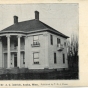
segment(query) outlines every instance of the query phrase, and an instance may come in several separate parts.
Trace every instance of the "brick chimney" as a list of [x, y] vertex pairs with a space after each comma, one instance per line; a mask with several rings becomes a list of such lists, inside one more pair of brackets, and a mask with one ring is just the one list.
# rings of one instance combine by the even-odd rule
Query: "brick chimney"
[[35, 19], [38, 20], [39, 20], [39, 12], [37, 11], [35, 11]]
[[14, 24], [17, 24], [18, 22], [18, 16], [14, 16]]

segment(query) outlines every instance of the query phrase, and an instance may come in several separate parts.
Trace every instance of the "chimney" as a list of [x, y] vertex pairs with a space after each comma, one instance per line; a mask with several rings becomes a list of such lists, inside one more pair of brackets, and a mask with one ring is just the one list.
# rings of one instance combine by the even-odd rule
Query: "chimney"
[[18, 22], [18, 16], [14, 16], [14, 24], [17, 24]]
[[35, 19], [38, 20], [39, 20], [39, 12], [37, 11], [35, 11]]

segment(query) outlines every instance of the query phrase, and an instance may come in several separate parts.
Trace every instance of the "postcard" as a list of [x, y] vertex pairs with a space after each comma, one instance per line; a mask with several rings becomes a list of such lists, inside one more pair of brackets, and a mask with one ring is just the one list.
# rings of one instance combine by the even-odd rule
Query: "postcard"
[[1, 11], [0, 18], [0, 87], [58, 87], [79, 86], [88, 86], [88, 80], [87, 73], [88, 75], [87, 66], [88, 68], [87, 59], [88, 55], [87, 50], [87, 41], [88, 34], [87, 36], [88, 11], [87, 12], [88, 6], [87, 1], [77, 0], [73, 1], [58, 0], [52, 1], [54, 0], [44, 1], [30, 1], [23, 1], [19, 0], [14, 2], [9, 0], [2, 2], [0, 0], [0, 13]]

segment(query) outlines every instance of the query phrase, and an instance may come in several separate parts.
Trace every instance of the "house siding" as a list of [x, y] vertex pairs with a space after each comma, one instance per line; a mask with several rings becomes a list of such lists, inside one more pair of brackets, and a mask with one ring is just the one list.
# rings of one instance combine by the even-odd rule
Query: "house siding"
[[[48, 32], [43, 32], [40, 34], [36, 33], [28, 36], [27, 38], [26, 36], [25, 43], [25, 62], [26, 64], [24, 65], [30, 69], [42, 69], [46, 68], [50, 69], [63, 68], [68, 68], [67, 55], [67, 47], [63, 47], [65, 48], [61, 51], [58, 51], [57, 48], [57, 38], [60, 38], [61, 40], [61, 44], [65, 45], [64, 44], [65, 41], [66, 43], [66, 39], [61, 37], [54, 34], [52, 34]], [[33, 35], [38, 35], [39, 37], [39, 39], [40, 47], [32, 47], [31, 44], [33, 44]], [[37, 64], [34, 64], [33, 61], [33, 52], [39, 52], [39, 62], [41, 63]], [[53, 35], [53, 45], [51, 45], [50, 39], [50, 35]], [[56, 53], [56, 58], [57, 62], [58, 63], [54, 64], [54, 52]], [[65, 54], [65, 63], [63, 63], [63, 54]]]
[[[19, 52], [21, 53], [20, 60], [20, 68], [27, 67], [25, 68], [34, 69], [47, 69], [45, 68], [51, 69], [66, 68], [68, 68], [67, 55], [67, 47], [63, 47], [65, 48], [61, 51], [58, 51], [57, 48], [57, 38], [60, 38], [61, 40], [61, 44], [65, 45], [64, 44], [65, 41], [66, 43], [66, 38], [61, 37], [56, 35], [49, 32], [39, 32], [41, 33], [35, 32], [37, 33], [30, 34], [26, 36], [25, 35], [23, 40], [22, 38], [24, 37], [21, 37], [21, 47], [24, 47], [24, 51], [23, 51]], [[34, 35], [38, 35], [39, 36], [39, 40], [40, 46], [38, 47], [34, 47], [30, 44], [33, 44], [33, 37]], [[3, 54], [3, 56], [2, 56], [0, 52], [0, 57], [3, 57], [2, 62], [3, 63], [3, 67], [7, 68], [7, 52], [6, 50]], [[39, 64], [34, 64], [33, 61], [33, 53], [35, 52], [39, 52]], [[11, 51], [11, 61], [10, 65], [11, 63], [10, 67], [14, 67], [14, 53], [17, 53], [18, 53], [17, 49], [15, 52], [13, 51]], [[14, 42], [12, 38], [11, 43], [10, 45], [12, 46], [9, 48], [14, 48]], [[51, 45], [50, 36], [51, 34], [53, 37], [53, 45]], [[23, 64], [23, 52], [25, 53], [25, 64]], [[54, 63], [54, 53], [56, 53], [56, 63]], [[65, 63], [63, 63], [63, 54], [65, 54]], [[7, 45], [5, 44], [3, 44], [3, 48], [6, 47], [7, 49]], [[2, 43], [4, 43], [3, 41], [1, 44], [0, 42], [0, 46], [2, 46]], [[2, 52], [1, 48], [0, 51], [1, 52]], [[1, 65], [2, 67], [2, 64], [0, 64]], [[18, 62], [17, 63], [18, 65]]]
[[[27, 67], [30, 69], [43, 69], [48, 67], [48, 46], [47, 42], [48, 44], [47, 40], [48, 42], [47, 38], [48, 40], [47, 36], [48, 37], [46, 33], [40, 33], [42, 34], [35, 33], [34, 35], [38, 35], [39, 37], [39, 39], [40, 47], [32, 47], [31, 44], [33, 44], [33, 35], [32, 35], [28, 36], [25, 40], [25, 56], [26, 60], [25, 58], [26, 62], [25, 60], [26, 66]], [[33, 53], [35, 52], [39, 52], [39, 64], [34, 64], [33, 61]]]
[[[67, 49], [65, 46], [64, 49], [63, 51], [58, 51], [57, 48], [57, 38], [60, 38], [61, 40], [61, 44], [65, 45], [64, 44], [65, 41], [66, 43], [66, 39], [62, 37], [58, 36], [54, 34], [48, 33], [48, 42], [49, 46], [48, 44], [49, 48], [48, 46], [49, 52], [48, 50], [49, 55], [48, 53], [49, 57], [49, 69], [62, 68], [68, 68], [67, 59]], [[50, 44], [50, 35], [53, 35], [53, 45]], [[54, 60], [54, 51], [56, 54], [56, 58], [57, 62], [55, 65]], [[65, 62], [63, 65], [63, 52], [65, 55]]]

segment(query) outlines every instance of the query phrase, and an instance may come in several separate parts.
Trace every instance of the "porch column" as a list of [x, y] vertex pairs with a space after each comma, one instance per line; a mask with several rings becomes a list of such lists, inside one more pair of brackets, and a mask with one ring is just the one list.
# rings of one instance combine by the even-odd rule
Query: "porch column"
[[27, 36], [23, 37], [25, 38], [25, 66], [27, 69], [28, 66], [28, 62], [29, 64], [28, 59], [28, 54], [29, 56], [28, 47], [28, 37]]
[[20, 55], [21, 57], [20, 52], [20, 41], [21, 35], [18, 35], [18, 52], [17, 59], [19, 69], [21, 66], [21, 60], [19, 59], [21, 59]]
[[8, 55], [7, 60], [7, 68], [10, 68], [10, 59], [11, 61], [10, 56], [10, 35], [5, 36], [7, 37], [7, 57]]

